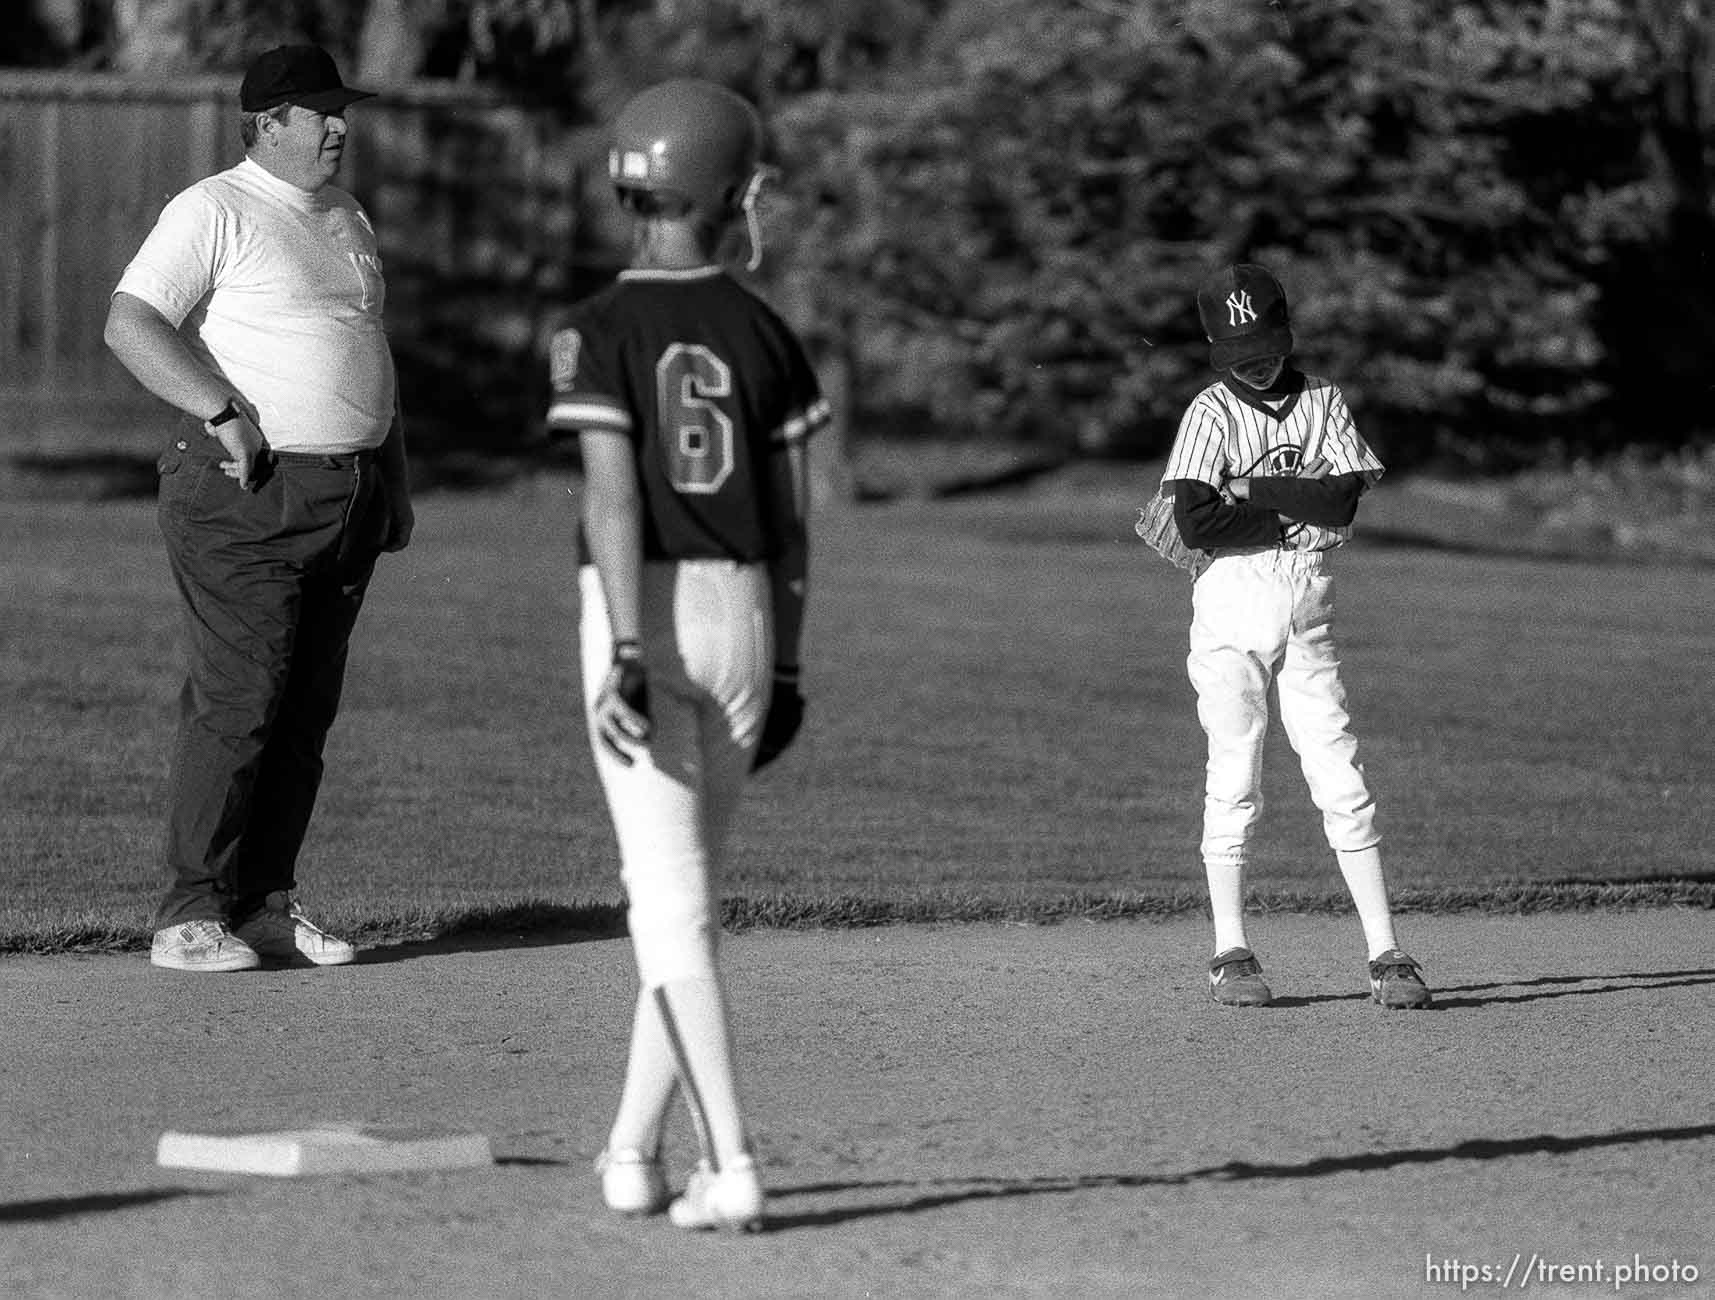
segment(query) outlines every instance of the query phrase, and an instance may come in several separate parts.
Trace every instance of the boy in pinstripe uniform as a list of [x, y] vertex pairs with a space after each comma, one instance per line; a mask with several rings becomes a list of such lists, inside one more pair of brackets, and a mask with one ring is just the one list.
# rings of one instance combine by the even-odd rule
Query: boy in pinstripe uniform
[[1185, 545], [1204, 554], [1194, 588], [1188, 667], [1208, 745], [1202, 850], [1215, 933], [1210, 975], [1212, 997], [1226, 1005], [1266, 1005], [1272, 996], [1246, 938], [1242, 907], [1246, 846], [1262, 812], [1261, 770], [1271, 683], [1278, 692], [1281, 717], [1364, 928], [1372, 998], [1386, 1008], [1422, 1008], [1432, 1002], [1417, 963], [1397, 946], [1375, 828], [1375, 803], [1356, 755], [1332, 632], [1333, 587], [1328, 558], [1348, 538], [1360, 496], [1384, 469], [1357, 431], [1338, 386], [1289, 365], [1294, 345], [1284, 291], [1264, 267], [1240, 263], [1210, 277], [1196, 295], [1199, 315], [1211, 345], [1211, 364], [1226, 375], [1196, 396], [1181, 421], [1161, 483]]

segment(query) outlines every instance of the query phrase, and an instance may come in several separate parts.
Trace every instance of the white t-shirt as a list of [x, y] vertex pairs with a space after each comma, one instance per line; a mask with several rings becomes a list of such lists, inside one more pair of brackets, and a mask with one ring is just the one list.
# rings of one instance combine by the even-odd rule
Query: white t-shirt
[[383, 324], [384, 283], [374, 230], [362, 208], [348, 193], [328, 185], [312, 194], [280, 179], [248, 158], [229, 170], [198, 182], [171, 199], [115, 289], [140, 298], [178, 327], [194, 353], [226, 378], [259, 412], [261, 428], [270, 445], [281, 451], [346, 452], [376, 447], [385, 440], [395, 409], [396, 379]]

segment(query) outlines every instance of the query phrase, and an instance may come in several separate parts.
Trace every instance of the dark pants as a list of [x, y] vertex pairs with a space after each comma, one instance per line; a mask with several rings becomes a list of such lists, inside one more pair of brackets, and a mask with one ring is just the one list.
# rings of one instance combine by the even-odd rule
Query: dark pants
[[175, 580], [184, 602], [190, 668], [181, 696], [168, 799], [165, 853], [170, 885], [156, 912], [156, 929], [202, 918], [238, 922], [261, 906], [268, 892], [295, 888], [295, 866], [321, 782], [323, 745], [338, 710], [350, 636], [389, 522], [373, 453], [323, 457], [279, 455], [258, 491], [245, 492], [217, 466], [225, 453], [216, 440], [195, 433], [174, 442], [160, 460], [159, 520]]

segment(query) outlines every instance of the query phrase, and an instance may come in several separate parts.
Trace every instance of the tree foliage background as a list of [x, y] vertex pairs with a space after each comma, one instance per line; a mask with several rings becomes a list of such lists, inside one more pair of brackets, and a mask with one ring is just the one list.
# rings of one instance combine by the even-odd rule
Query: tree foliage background
[[861, 380], [902, 416], [916, 410], [927, 424], [1092, 448], [1160, 451], [1189, 395], [1210, 378], [1192, 299], [1198, 279], [1227, 260], [1259, 260], [1280, 274], [1292, 298], [1303, 363], [1344, 382], [1365, 425], [1396, 463], [1443, 458], [1486, 464], [1633, 442], [1674, 443], [1705, 432], [1714, 341], [1708, 160], [1709, 16], [1704, 5], [1590, 0], [1400, 6], [1376, 0], [1244, 4], [1228, 0], [1141, 0], [1125, 5], [954, 0], [917, 58], [886, 73], [870, 95], [826, 94], [781, 106], [782, 142], [795, 176], [792, 265], [818, 293], [818, 317], [856, 334]]
[[754, 97], [770, 117], [783, 179], [768, 226], [767, 283], [823, 354], [852, 375], [857, 430], [1032, 441], [1056, 452], [1159, 453], [1190, 395], [1211, 378], [1191, 296], [1201, 277], [1228, 260], [1261, 260], [1292, 295], [1302, 363], [1344, 384], [1365, 430], [1390, 462], [1508, 466], [1559, 451], [1678, 445], [1707, 436], [1715, 315], [1710, 145], [1714, 0], [921, 0], [216, 0], [109, 0], [69, 36], [60, 0], [58, 19], [19, 26], [32, 59], [100, 66], [234, 66], [274, 40], [301, 36], [327, 43], [372, 81], [425, 74], [486, 81], [575, 122], [602, 119], [640, 85], [675, 72], [712, 76]]

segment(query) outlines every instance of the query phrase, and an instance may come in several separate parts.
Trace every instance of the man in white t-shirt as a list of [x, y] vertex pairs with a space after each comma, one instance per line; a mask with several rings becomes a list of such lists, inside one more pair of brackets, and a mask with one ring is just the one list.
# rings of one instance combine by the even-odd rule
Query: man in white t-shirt
[[374, 230], [359, 203], [334, 185], [346, 138], [345, 109], [369, 93], [345, 86], [330, 55], [314, 45], [287, 45], [259, 56], [239, 91], [244, 161], [175, 195], [119, 280], [105, 327], [106, 344], [148, 390], [202, 423], [175, 438], [160, 459], [159, 520], [185, 611], [190, 657], [171, 772], [165, 848], [169, 887], [156, 912], [151, 962], [174, 970], [225, 971], [253, 968], [264, 958], [325, 966], [350, 962], [356, 950], [308, 921], [294, 898], [296, 861], [321, 783], [323, 744], [337, 712], [351, 633], [378, 555], [407, 545], [413, 524], [396, 377], [382, 318], [384, 289]]

